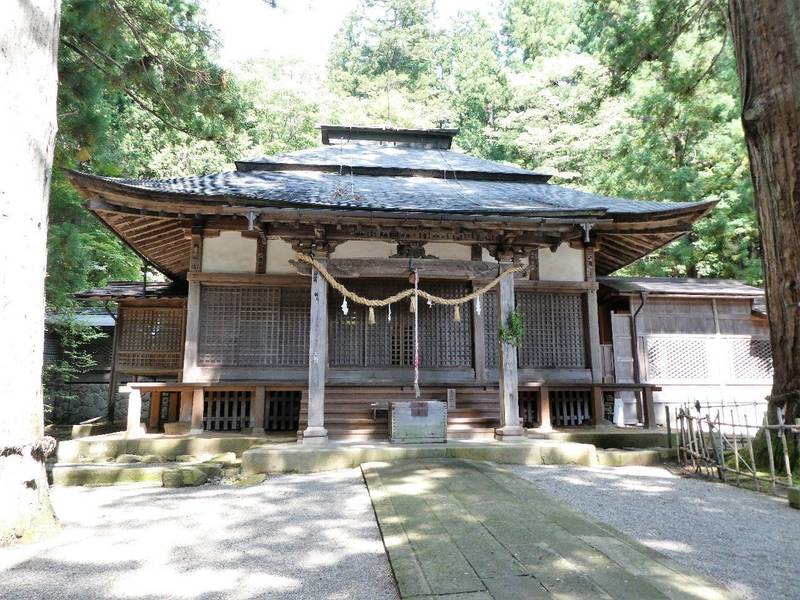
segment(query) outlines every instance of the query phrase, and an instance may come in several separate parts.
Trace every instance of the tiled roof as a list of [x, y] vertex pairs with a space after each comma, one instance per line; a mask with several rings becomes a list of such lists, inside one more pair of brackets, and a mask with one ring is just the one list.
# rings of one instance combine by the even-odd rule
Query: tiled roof
[[579, 213], [603, 210], [610, 215], [653, 214], [703, 206], [709, 203], [680, 203], [628, 200], [587, 193], [574, 189], [550, 184], [497, 181], [454, 180], [425, 177], [346, 175], [316, 171], [235, 171], [207, 175], [158, 180], [135, 180], [111, 178], [97, 178], [134, 190], [193, 196], [198, 199], [225, 201], [237, 200], [266, 205], [327, 208], [479, 214], [525, 214], [569, 211]]
[[735, 280], [725, 279], [702, 279], [655, 277], [599, 277], [598, 281], [601, 285], [623, 294], [636, 294], [641, 293], [695, 295], [746, 297], [758, 298], [764, 295], [763, 290]]

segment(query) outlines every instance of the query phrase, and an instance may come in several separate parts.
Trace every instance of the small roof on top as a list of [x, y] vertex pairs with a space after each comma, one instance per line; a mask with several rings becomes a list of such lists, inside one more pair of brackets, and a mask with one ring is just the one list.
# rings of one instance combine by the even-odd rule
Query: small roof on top
[[452, 140], [460, 130], [456, 128], [402, 128], [367, 126], [341, 125], [320, 125], [323, 144], [347, 143], [357, 140], [406, 145], [431, 148], [450, 149], [452, 145]]
[[93, 288], [75, 293], [74, 298], [81, 300], [111, 300], [115, 301], [132, 298], [157, 298], [180, 297], [186, 296], [186, 286], [180, 282], [171, 281], [167, 282], [147, 282], [145, 287], [142, 281], [111, 281], [105, 287]]
[[765, 294], [763, 290], [735, 280], [725, 279], [650, 277], [598, 277], [598, 283], [621, 294], [635, 294], [644, 293], [668, 295], [695, 295], [760, 298]]
[[406, 145], [386, 145], [371, 143], [350, 142], [335, 146], [325, 146], [236, 162], [237, 171], [272, 171], [303, 170], [326, 171], [344, 175], [395, 175], [418, 176], [455, 180], [487, 180], [538, 183], [545, 183], [551, 178], [550, 174], [529, 170], [513, 165], [481, 159], [458, 152], [436, 148], [423, 148]]
[[89, 307], [79, 307], [72, 316], [64, 313], [50, 312], [46, 314], [45, 321], [47, 325], [58, 325], [70, 322], [74, 322], [80, 325], [96, 327], [114, 327], [116, 323], [116, 310], [112, 309], [106, 310], [105, 308]]

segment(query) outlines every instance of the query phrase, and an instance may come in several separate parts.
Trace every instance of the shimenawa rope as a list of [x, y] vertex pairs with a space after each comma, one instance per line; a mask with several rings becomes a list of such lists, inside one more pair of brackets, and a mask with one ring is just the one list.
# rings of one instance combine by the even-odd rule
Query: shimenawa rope
[[348, 289], [331, 275], [325, 266], [309, 255], [297, 253], [295, 259], [305, 263], [317, 270], [328, 282], [331, 286], [349, 300], [372, 308], [386, 306], [414, 295], [421, 297], [435, 304], [451, 306], [457, 306], [476, 299], [493, 288], [506, 277], [526, 271], [529, 267], [520, 265], [511, 268], [503, 272], [485, 285], [464, 296], [456, 298], [446, 298], [434, 295], [421, 289], [409, 288], [383, 299], [369, 299], [359, 295]]

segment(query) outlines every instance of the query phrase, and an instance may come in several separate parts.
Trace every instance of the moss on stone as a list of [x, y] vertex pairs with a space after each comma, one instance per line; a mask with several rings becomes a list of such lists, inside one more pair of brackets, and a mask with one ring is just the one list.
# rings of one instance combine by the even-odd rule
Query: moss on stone
[[266, 479], [266, 474], [261, 473], [259, 474], [255, 474], [244, 476], [238, 479], [234, 484], [237, 487], [251, 487], [263, 483]]
[[146, 464], [161, 463], [167, 462], [163, 456], [156, 454], [148, 454], [141, 457], [141, 462]]
[[196, 467], [180, 467], [182, 468], [168, 469], [162, 473], [162, 483], [163, 487], [173, 488], [203, 485], [208, 479], [208, 475], [202, 470]]
[[119, 464], [126, 464], [137, 463], [142, 462], [142, 458], [140, 455], [132, 454], [122, 454], [117, 456], [115, 462]]
[[207, 462], [227, 464], [233, 464], [237, 462], [237, 455], [233, 452], [224, 452], [210, 457]]

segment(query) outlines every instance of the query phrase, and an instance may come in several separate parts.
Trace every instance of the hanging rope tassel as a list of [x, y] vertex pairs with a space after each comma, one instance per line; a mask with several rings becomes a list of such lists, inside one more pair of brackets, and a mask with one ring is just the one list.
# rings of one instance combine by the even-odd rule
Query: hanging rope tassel
[[461, 318], [460, 305], [455, 305], [454, 308], [454, 322], [459, 323], [461, 322]]
[[419, 373], [420, 362], [419, 343], [419, 316], [416, 310], [417, 306], [419, 287], [419, 274], [417, 270], [413, 271], [414, 294], [412, 297], [412, 305], [414, 309], [414, 328], [413, 332], [414, 354], [414, 384], [415, 398], [420, 398]]
[[410, 297], [409, 312], [413, 314], [417, 312], [417, 297], [415, 296]]
[[374, 309], [373, 307], [369, 307], [368, 314], [368, 324], [371, 325], [375, 325], [376, 322], [375, 317]]

